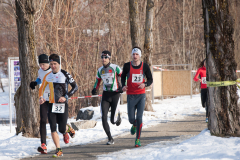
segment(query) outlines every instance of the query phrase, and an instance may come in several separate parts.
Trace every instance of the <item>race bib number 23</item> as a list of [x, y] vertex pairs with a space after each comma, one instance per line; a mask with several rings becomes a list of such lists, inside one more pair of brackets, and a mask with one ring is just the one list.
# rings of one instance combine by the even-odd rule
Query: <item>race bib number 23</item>
[[132, 74], [132, 83], [139, 83], [143, 82], [143, 75], [141, 74]]
[[65, 103], [53, 103], [52, 109], [52, 113], [64, 113], [65, 111]]

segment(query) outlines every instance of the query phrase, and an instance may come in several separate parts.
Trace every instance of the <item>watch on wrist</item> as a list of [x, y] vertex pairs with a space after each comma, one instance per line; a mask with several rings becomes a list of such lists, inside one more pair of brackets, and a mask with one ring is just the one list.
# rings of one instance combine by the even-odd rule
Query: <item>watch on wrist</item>
[[65, 100], [68, 100], [68, 95], [63, 96], [67, 99]]

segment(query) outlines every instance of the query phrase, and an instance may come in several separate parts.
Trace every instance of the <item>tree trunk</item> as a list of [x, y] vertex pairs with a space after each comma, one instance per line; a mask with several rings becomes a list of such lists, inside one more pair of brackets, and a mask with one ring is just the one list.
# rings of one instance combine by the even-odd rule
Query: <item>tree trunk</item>
[[40, 115], [39, 112], [38, 93], [38, 89], [31, 90], [29, 86], [30, 82], [37, 78], [38, 70], [36, 55], [35, 50], [35, 41], [34, 16], [36, 1], [30, 0], [15, 0], [16, 7], [16, 11], [17, 19], [16, 18], [18, 34], [19, 56], [20, 64], [21, 82], [21, 86], [18, 90], [14, 97], [15, 101], [16, 113], [16, 121], [17, 125], [16, 132], [17, 134], [22, 132], [24, 136], [29, 137], [39, 137], [39, 119]]
[[139, 19], [139, 13], [138, 0], [129, 0], [129, 10], [130, 16], [129, 14], [130, 22], [130, 31], [131, 35], [132, 47], [137, 46], [141, 47], [141, 42], [139, 21], [140, 17]]
[[[183, 60], [182, 58], [183, 64], [186, 64], [186, 57], [185, 42], [185, 30], [184, 32], [185, 28], [185, 22], [184, 24], [185, 20], [185, 0], [183, 0]], [[184, 68], [186, 69], [185, 65]]]
[[[213, 82], [222, 81], [234, 81], [237, 79], [236, 74], [236, 68], [237, 66], [234, 57], [234, 43], [232, 35], [233, 35], [233, 19], [229, 13], [229, 0], [203, 0], [203, 6], [204, 26], [206, 51], [207, 61], [207, 81]], [[236, 85], [230, 85], [232, 86], [212, 87], [208, 87], [209, 120], [208, 125], [211, 134], [219, 136], [240, 136], [239, 128], [239, 108], [237, 104], [238, 98]]]
[[[145, 30], [145, 34], [144, 51], [144, 62], [148, 64], [151, 69], [152, 62], [152, 60], [153, 44], [154, 44], [153, 39], [153, 28], [154, 8], [154, 0], [147, 0], [146, 13]], [[151, 92], [147, 91], [149, 92], [146, 92], [146, 99], [145, 110], [148, 111], [153, 111], [151, 100]]]

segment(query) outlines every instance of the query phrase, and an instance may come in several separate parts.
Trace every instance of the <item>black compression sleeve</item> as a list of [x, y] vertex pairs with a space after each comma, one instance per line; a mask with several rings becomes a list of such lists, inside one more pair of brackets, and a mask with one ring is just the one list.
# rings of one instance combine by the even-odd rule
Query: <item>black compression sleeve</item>
[[122, 87], [124, 87], [125, 86], [126, 78], [127, 75], [130, 70], [130, 63], [128, 62], [129, 63], [125, 63], [123, 69], [122, 76], [121, 74], [121, 79]]
[[145, 81], [145, 86], [147, 87], [151, 85], [153, 82], [152, 74], [148, 64], [144, 63], [143, 70], [144, 74], [146, 75], [147, 81], [146, 83]]
[[75, 81], [71, 75], [67, 72], [65, 70], [61, 70], [64, 74], [66, 78], [68, 83], [70, 84], [72, 88], [71, 89], [67, 94], [68, 97], [71, 97], [78, 89], [78, 87]]
[[70, 97], [78, 90], [78, 87], [75, 81], [71, 83], [70, 84], [72, 88], [67, 94], [69, 98]]

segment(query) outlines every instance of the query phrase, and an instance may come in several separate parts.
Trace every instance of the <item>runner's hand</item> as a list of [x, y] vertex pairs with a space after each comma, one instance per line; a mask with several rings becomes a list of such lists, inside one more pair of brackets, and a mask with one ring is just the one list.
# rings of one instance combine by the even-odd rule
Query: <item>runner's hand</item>
[[118, 92], [119, 93], [123, 93], [122, 87], [119, 87]]
[[143, 83], [142, 83], [137, 87], [141, 89], [145, 88], [145, 84]]
[[32, 90], [36, 88], [34, 87], [37, 86], [37, 82], [35, 81], [33, 81], [30, 83], [30, 87]]
[[97, 92], [95, 87], [92, 91], [92, 95], [97, 95]]
[[40, 105], [44, 103], [46, 100], [42, 97], [40, 97], [39, 101]]
[[60, 97], [58, 101], [58, 102], [62, 103], [66, 101], [66, 98], [64, 97]]
[[122, 89], [123, 93], [124, 92], [128, 90], [128, 86], [124, 86]]
[[200, 79], [197, 81], [202, 82], [202, 80]]

